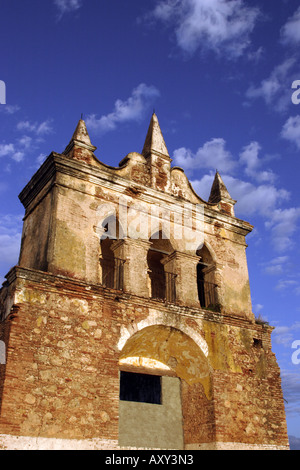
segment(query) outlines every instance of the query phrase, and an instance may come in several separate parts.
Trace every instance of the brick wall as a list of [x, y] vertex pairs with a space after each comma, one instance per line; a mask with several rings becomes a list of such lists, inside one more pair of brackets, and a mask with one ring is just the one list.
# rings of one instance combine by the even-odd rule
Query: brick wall
[[[175, 372], [181, 379], [183, 423], [185, 446], [189, 448], [216, 442], [279, 447], [288, 445], [279, 370], [275, 357], [270, 348], [271, 328], [246, 321], [241, 318], [175, 306], [135, 296], [32, 270], [17, 268], [11, 286], [15, 302], [12, 312], [0, 325], [0, 339], [5, 341], [7, 349], [7, 364], [0, 368], [0, 400], [1, 406], [0, 435], [25, 436], [56, 439], [76, 439], [80, 441], [90, 439], [118, 441], [119, 377], [119, 359], [123, 345], [138, 333], [145, 340], [144, 331], [157, 325], [176, 331], [194, 345], [190, 351], [193, 356], [196, 349], [199, 355], [188, 363], [191, 370], [189, 377], [179, 368], [184, 354], [173, 345], [169, 353], [177, 364]], [[208, 371], [202, 377], [196, 366], [201, 358], [207, 362]], [[168, 348], [167, 341], [162, 346]]]

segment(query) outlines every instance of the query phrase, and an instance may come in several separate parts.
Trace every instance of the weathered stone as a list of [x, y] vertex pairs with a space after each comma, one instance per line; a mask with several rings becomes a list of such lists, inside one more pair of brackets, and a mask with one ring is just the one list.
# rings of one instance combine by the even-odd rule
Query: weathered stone
[[[279, 368], [271, 348], [272, 326], [257, 322], [252, 311], [246, 253], [246, 236], [253, 226], [234, 217], [234, 203], [217, 172], [208, 203], [196, 194], [182, 169], [173, 166], [157, 119], [153, 114], [142, 154], [134, 152], [126, 156], [117, 168], [107, 166], [97, 159], [84, 122], [80, 121], [70, 142], [63, 154], [52, 153], [20, 194], [25, 211], [20, 261], [7, 275], [7, 280], [0, 292], [0, 340], [5, 343], [7, 359], [0, 369], [0, 448], [109, 449], [147, 447], [186, 449], [288, 449], [288, 442]], [[127, 371], [156, 384], [160, 391], [159, 404], [120, 399], [120, 384]], [[184, 236], [184, 212], [187, 203], [191, 209], [189, 220], [193, 228], [201, 226], [199, 243], [191, 248]], [[196, 211], [199, 204], [204, 211]]]
[[32, 405], [36, 402], [36, 398], [32, 395], [28, 394], [25, 397], [25, 402], [31, 405]]

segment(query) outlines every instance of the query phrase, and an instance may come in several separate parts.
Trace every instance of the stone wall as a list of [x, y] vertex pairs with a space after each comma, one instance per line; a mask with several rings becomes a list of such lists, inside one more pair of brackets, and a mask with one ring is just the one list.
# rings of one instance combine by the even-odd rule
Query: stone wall
[[16, 268], [10, 275], [13, 308], [9, 316], [0, 325], [0, 339], [5, 341], [7, 349], [7, 364], [0, 369], [1, 378], [0, 397], [1, 408], [0, 433], [6, 436], [17, 436], [44, 439], [76, 440], [87, 444], [88, 440], [119, 442], [119, 359], [132, 354], [140, 348], [140, 354], [164, 362], [173, 374], [181, 379], [184, 446], [189, 449], [221, 443], [250, 446], [288, 446], [279, 371], [270, 343], [271, 328], [241, 318], [170, 305], [85, 283], [28, 269]]
[[[25, 213], [19, 265], [11, 270], [0, 293], [0, 340], [5, 342], [6, 364], [0, 364], [0, 448], [99, 448], [116, 449], [123, 445], [133, 449], [148, 441], [150, 446], [173, 446], [188, 449], [249, 448], [288, 448], [288, 442], [279, 368], [271, 348], [271, 327], [256, 322], [252, 311], [245, 238], [253, 226], [234, 217], [234, 202], [217, 171], [208, 203], [196, 194], [182, 169], [171, 166], [171, 161], [155, 114], [153, 114], [142, 153], [129, 153], [116, 169], [101, 163], [96, 157], [84, 121], [80, 120], [71, 140], [63, 154], [52, 153], [20, 194]], [[171, 398], [163, 419], [152, 406], [149, 421], [142, 420], [149, 408], [146, 403], [121, 403], [120, 422], [119, 376], [124, 367], [127, 371], [160, 375], [164, 384], [176, 383], [177, 391], [164, 386], [162, 393]], [[104, 283], [102, 240], [111, 217], [120, 224], [118, 233], [109, 240], [111, 256], [123, 269], [115, 284], [115, 270], [111, 283]], [[154, 298], [155, 258], [150, 257], [159, 254], [159, 282], [169, 287]], [[213, 297], [206, 305], [199, 292], [203, 281], [213, 289]], [[157, 438], [156, 427], [177, 429], [176, 433]], [[137, 434], [126, 432], [127, 422], [137, 421]], [[158, 233], [165, 237], [154, 246], [153, 235]], [[170, 425], [174, 405], [178, 420]]]
[[[121, 170], [109, 171], [77, 161], [71, 161], [60, 155], [51, 155], [21, 195], [21, 199], [26, 209], [19, 266], [41, 270], [97, 284], [101, 283], [100, 254], [100, 238], [103, 234], [103, 225], [106, 217], [113, 213], [122, 229], [127, 225], [125, 237], [133, 238], [142, 245], [139, 249], [134, 245], [125, 252], [128, 267], [126, 278], [128, 292], [137, 293], [145, 292], [145, 286], [140, 287], [140, 282], [145, 273], [144, 264], [146, 263], [147, 251], [146, 247], [152, 235], [162, 227], [165, 236], [169, 238], [176, 262], [173, 267], [178, 274], [178, 300], [182, 305], [193, 306], [198, 303], [196, 275], [196, 250], [204, 244], [209, 248], [215, 268], [215, 281], [218, 286], [219, 300], [223, 311], [231, 314], [240, 315], [253, 319], [246, 254], [245, 236], [252, 229], [249, 224], [221, 212], [214, 206], [206, 204], [197, 198], [189, 186], [184, 198], [155, 190], [137, 183], [133, 184], [118, 175]], [[197, 242], [189, 248], [183, 226], [186, 209], [191, 225], [191, 233]], [[45, 171], [52, 176], [47, 183], [42, 184]], [[136, 230], [134, 236], [129, 230]], [[192, 255], [193, 259], [182, 255]], [[31, 197], [36, 192], [39, 196]]]

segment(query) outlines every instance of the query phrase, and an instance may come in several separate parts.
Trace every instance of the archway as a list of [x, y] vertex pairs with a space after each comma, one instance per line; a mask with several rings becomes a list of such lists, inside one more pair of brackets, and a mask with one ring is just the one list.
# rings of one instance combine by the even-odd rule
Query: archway
[[172, 273], [166, 273], [164, 267], [163, 260], [174, 251], [170, 240], [165, 237], [163, 232], [159, 231], [150, 237], [151, 246], [148, 252], [147, 260], [148, 266], [148, 273], [150, 281], [150, 290], [151, 288], [150, 297], [155, 299], [166, 300], [172, 300], [175, 295], [175, 285], [173, 289], [174, 291], [173, 296], [170, 288], [172, 281], [170, 277]]
[[113, 248], [114, 244], [116, 241], [124, 238], [123, 230], [117, 218], [113, 214], [103, 221], [102, 226], [103, 233], [100, 239], [100, 254], [101, 276], [101, 282], [103, 286], [121, 290], [123, 289], [123, 268], [124, 260], [118, 259], [115, 255]]
[[128, 339], [120, 354], [120, 392], [119, 425], [119, 444], [123, 447], [128, 447], [176, 449], [183, 449], [185, 440], [189, 434], [191, 427], [190, 421], [193, 420], [193, 428], [197, 423], [197, 417], [194, 410], [191, 406], [191, 402], [196, 402], [196, 406], [202, 407], [202, 403], [209, 403], [211, 399], [211, 389], [210, 370], [207, 358], [193, 339], [179, 329], [163, 325], [153, 325], [140, 330]]
[[215, 309], [214, 310], [218, 309], [217, 287], [215, 281], [215, 263], [212, 256], [210, 251], [205, 244], [202, 248], [197, 250], [196, 253], [197, 256], [201, 257], [200, 261], [197, 266], [197, 282], [198, 296], [201, 308]]

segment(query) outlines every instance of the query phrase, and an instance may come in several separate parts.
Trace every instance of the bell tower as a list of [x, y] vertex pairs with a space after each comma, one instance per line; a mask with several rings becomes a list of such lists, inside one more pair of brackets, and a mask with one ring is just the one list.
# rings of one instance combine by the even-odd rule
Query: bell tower
[[234, 212], [235, 203], [217, 171], [208, 202], [197, 195], [182, 168], [173, 167], [157, 117], [153, 113], [142, 152], [132, 152], [122, 158], [118, 167], [108, 166], [97, 158], [84, 121], [80, 120], [68, 145], [62, 153], [52, 152], [19, 195], [25, 211], [19, 264], [10, 270], [0, 291], [0, 344], [4, 345], [5, 359], [0, 365], [0, 449], [86, 449], [109, 450], [132, 449], [212, 450], [223, 449], [289, 449], [279, 368], [271, 346], [272, 327], [255, 319], [252, 309], [246, 252], [246, 237], [253, 228], [249, 223], [236, 218]]

